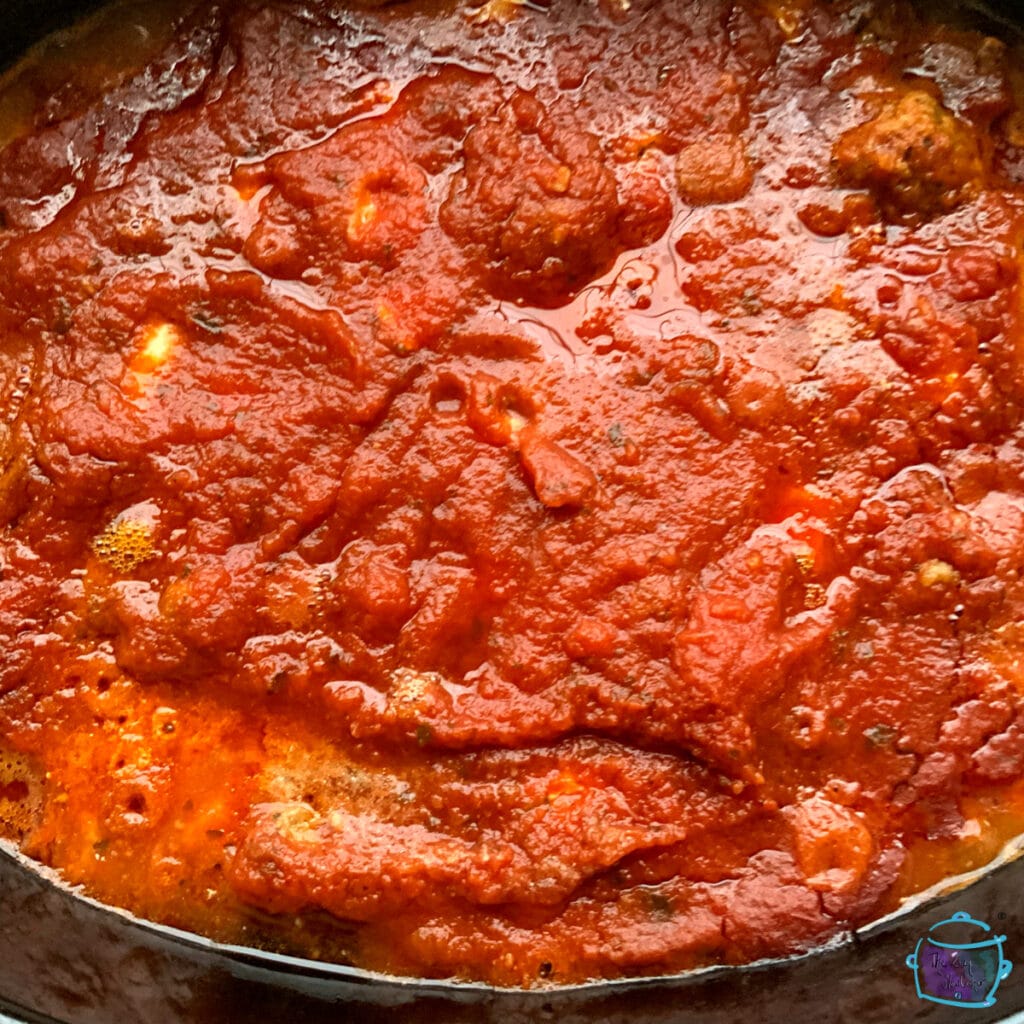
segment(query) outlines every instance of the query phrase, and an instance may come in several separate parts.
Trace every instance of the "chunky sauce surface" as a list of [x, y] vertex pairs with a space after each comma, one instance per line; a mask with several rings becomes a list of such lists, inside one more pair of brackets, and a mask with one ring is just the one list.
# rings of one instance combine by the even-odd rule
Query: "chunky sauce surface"
[[108, 66], [90, 50], [76, 85], [34, 96], [30, 68], [9, 89], [0, 182], [0, 815], [24, 849], [97, 897], [175, 926], [397, 973], [529, 985], [669, 971], [806, 950], [893, 907], [904, 893], [987, 860], [1024, 825], [1024, 585], [1024, 391], [1020, 277], [1024, 216], [1024, 134], [1004, 45], [978, 35], [920, 24], [908, 9], [854, 2], [413, 3], [378, 9], [287, 3], [192, 4], [145, 34], [139, 68]]

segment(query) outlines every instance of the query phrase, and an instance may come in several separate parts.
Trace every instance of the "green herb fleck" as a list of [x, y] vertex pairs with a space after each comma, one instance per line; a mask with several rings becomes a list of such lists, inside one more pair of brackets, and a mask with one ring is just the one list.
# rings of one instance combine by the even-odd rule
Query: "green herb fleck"
[[654, 892], [649, 895], [649, 904], [652, 915], [655, 919], [666, 920], [670, 919], [674, 916], [675, 910], [672, 901], [666, 896], [659, 892]]
[[191, 317], [192, 322], [208, 333], [219, 334], [224, 330], [223, 324], [207, 313], [201, 310], [193, 313]]
[[897, 738], [897, 730], [893, 727], [884, 723], [880, 723], [865, 730], [863, 734], [869, 745], [873, 747], [887, 747]]

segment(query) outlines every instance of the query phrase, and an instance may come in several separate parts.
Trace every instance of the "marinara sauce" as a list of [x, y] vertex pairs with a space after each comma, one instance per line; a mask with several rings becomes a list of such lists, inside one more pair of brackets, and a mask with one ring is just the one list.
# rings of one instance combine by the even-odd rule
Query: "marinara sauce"
[[74, 63], [29, 64], [8, 78], [0, 169], [0, 816], [23, 849], [103, 901], [217, 937], [403, 974], [525, 986], [674, 971], [805, 951], [894, 907], [905, 893], [988, 860], [1024, 823], [1024, 466], [1021, 268], [1024, 162], [1019, 72], [1000, 41], [922, 21], [902, 3], [607, 0], [376, 4], [171, 3], [105, 48], [98, 28]]

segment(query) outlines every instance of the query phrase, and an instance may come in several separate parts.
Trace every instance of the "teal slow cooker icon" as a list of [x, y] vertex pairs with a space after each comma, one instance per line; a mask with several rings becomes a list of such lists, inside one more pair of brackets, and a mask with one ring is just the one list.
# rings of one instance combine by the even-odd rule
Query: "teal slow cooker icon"
[[1009, 975], [1014, 965], [1003, 957], [1004, 935], [990, 935], [990, 926], [962, 911], [932, 926], [926, 936], [919, 939], [914, 951], [906, 959], [907, 966], [913, 970], [919, 998], [946, 1005], [983, 1008], [992, 1006], [996, 1001], [995, 995], [1001, 981]]

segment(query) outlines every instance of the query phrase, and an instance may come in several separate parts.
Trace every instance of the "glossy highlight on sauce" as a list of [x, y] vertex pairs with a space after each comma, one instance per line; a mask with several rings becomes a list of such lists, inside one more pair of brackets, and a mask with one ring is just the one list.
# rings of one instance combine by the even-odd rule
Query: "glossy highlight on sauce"
[[0, 166], [0, 814], [7, 837], [100, 900], [217, 938], [413, 976], [532, 986], [664, 973], [810, 950], [895, 907], [902, 896], [990, 859], [1024, 824], [1024, 439], [1020, 270], [1024, 223], [1024, 124], [1012, 51], [979, 33], [925, 22], [903, 4], [794, 0], [310, 3], [173, 3], [116, 21], [135, 46], [83, 45], [77, 64], [30, 62], [6, 79]]

